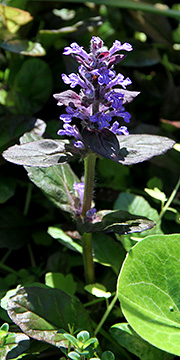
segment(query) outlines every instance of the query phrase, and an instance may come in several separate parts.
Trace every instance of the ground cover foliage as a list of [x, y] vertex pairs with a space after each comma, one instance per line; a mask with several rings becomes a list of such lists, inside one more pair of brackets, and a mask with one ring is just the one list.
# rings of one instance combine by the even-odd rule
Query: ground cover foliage
[[[109, 0], [88, 2], [80, 1], [47, 1], [5, 0], [0, 5], [0, 142], [1, 156], [0, 190], [0, 359], [23, 359], [27, 360], [50, 359], [69, 359], [76, 360], [95, 359], [110, 360], [119, 359], [166, 360], [180, 357], [179, 341], [180, 327], [180, 241], [179, 226], [180, 220], [179, 177], [180, 159], [179, 155], [180, 109], [179, 103], [180, 85], [180, 3], [148, 1]], [[62, 80], [61, 74], [77, 73], [77, 63], [72, 57], [63, 55], [64, 49], [76, 42], [88, 52], [92, 37], [101, 38], [109, 50], [116, 39], [132, 45], [133, 49], [119, 64], [113, 59], [116, 71], [133, 80], [123, 95], [128, 101], [124, 109], [132, 115], [127, 127], [130, 135], [114, 134], [106, 128], [84, 128], [81, 133], [84, 148], [74, 147], [71, 139], [57, 134], [64, 131], [59, 117], [65, 113], [65, 107], [57, 107], [57, 99], [67, 106], [71, 96], [80, 108], [80, 100]], [[87, 177], [87, 162], [83, 163], [83, 159], [88, 159], [92, 169], [95, 165], [95, 176], [92, 201], [88, 209], [85, 197], [82, 204], [81, 190], [76, 185], [85, 181], [85, 191], [88, 190], [88, 178], [93, 181], [90, 171]], [[105, 50], [97, 55], [106, 61], [108, 54]], [[89, 257], [90, 251], [93, 256], [95, 275], [91, 272], [93, 266]], [[100, 75], [94, 72], [94, 81]]]

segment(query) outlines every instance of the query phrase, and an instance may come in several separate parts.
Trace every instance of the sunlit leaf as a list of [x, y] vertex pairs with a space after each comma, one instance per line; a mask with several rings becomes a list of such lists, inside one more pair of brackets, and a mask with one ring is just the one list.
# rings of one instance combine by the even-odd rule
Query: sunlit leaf
[[126, 165], [130, 165], [145, 161], [151, 159], [152, 157], [164, 154], [167, 150], [171, 149], [176, 142], [171, 139], [164, 137], [155, 135], [145, 134], [136, 134], [138, 135], [118, 136], [118, 138], [120, 145], [120, 150], [119, 155], [116, 161], [122, 164]]
[[153, 235], [145, 238], [131, 249], [123, 265], [118, 281], [118, 294], [121, 304], [122, 310], [127, 320], [131, 326], [142, 338], [158, 348], [178, 356], [180, 355], [179, 341], [180, 327], [180, 304], [179, 300], [180, 284], [180, 272], [179, 268], [180, 258], [180, 234], [174, 234], [172, 235]]
[[7, 160], [16, 164], [27, 166], [40, 167], [47, 167], [67, 162], [71, 154], [66, 154], [65, 145], [70, 142], [67, 140], [60, 140], [42, 139], [40, 140], [34, 141], [19, 145], [15, 145], [7, 150], [3, 153], [3, 157]]
[[106, 288], [101, 284], [96, 283], [94, 284], [90, 284], [85, 286], [85, 290], [97, 297], [104, 298], [108, 298], [112, 295], [111, 294], [110, 292], [107, 292]]
[[67, 294], [62, 291], [57, 289], [37, 287], [28, 287], [19, 289], [16, 294], [9, 299], [8, 304], [8, 313], [13, 322], [19, 326], [24, 333], [33, 338], [40, 341], [44, 341], [60, 348], [64, 339], [63, 335], [57, 329], [62, 329], [69, 331], [68, 325], [72, 326], [76, 329], [87, 329], [91, 334], [92, 330], [90, 320], [82, 304], [78, 299]]
[[5, 50], [23, 55], [33, 56], [34, 57], [43, 56], [46, 54], [45, 50], [40, 43], [26, 40], [15, 39], [15, 40], [4, 41], [0, 43], [0, 47], [4, 49]]
[[18, 8], [8, 6], [0, 4], [0, 15], [2, 19], [4, 24], [11, 33], [16, 33], [22, 25], [24, 25], [33, 20], [33, 18], [29, 12], [22, 10]]
[[[22, 333], [12, 333], [10, 332], [2, 339], [0, 335], [0, 348], [1, 360], [6, 360], [15, 359], [29, 348], [30, 340], [28, 336]], [[1, 341], [1, 340], [3, 340], [2, 344]]]

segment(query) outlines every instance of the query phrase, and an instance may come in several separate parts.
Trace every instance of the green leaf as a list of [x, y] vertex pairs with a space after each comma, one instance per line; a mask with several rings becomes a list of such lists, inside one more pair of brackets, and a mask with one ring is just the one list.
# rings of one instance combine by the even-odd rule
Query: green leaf
[[173, 358], [174, 357], [170, 354], [159, 349], [158, 349], [144, 340], [139, 336], [137, 334], [130, 326], [129, 324], [125, 323], [118, 323], [120, 324], [116, 324], [111, 327], [110, 332], [111, 336], [116, 340], [118, 344], [124, 347], [129, 351], [135, 355], [141, 360], [168, 360]]
[[84, 343], [85, 342], [89, 340], [90, 336], [89, 332], [85, 331], [82, 331], [77, 334], [77, 339], [82, 342]]
[[97, 212], [96, 217], [90, 222], [83, 222], [79, 218], [77, 223], [79, 231], [82, 233], [87, 232], [114, 232], [120, 234], [127, 234], [135, 232], [140, 232], [151, 228], [154, 226], [154, 222], [145, 218], [140, 218], [125, 211], [107, 210], [104, 210]]
[[180, 303], [179, 299], [180, 287], [180, 273], [179, 269], [180, 255], [179, 247], [180, 237], [179, 233], [171, 235], [153, 235], [145, 238], [131, 249], [125, 261], [118, 280], [118, 294], [121, 304], [122, 310], [127, 320], [131, 326], [142, 338], [158, 348], [178, 356], [180, 355], [179, 341], [180, 325]]
[[[125, 256], [124, 250], [120, 244], [116, 242], [108, 235], [103, 233], [99, 235], [98, 233], [93, 233], [93, 241], [94, 261], [95, 261], [105, 266], [111, 266], [114, 272], [117, 274], [119, 273], [120, 267], [124, 259], [124, 254]], [[82, 254], [82, 245], [63, 232], [63, 230], [58, 227], [49, 227], [48, 232], [53, 238], [58, 240], [61, 244], [65, 246], [69, 249], [78, 252]]]
[[33, 18], [29, 12], [13, 7], [0, 4], [0, 15], [4, 24], [7, 28], [9, 32], [14, 33], [12, 34], [16, 33], [21, 26], [24, 25], [33, 20]]
[[29, 344], [30, 340], [28, 336], [24, 334], [20, 333], [10, 333], [6, 335], [2, 343], [1, 342], [1, 337], [0, 340], [0, 348], [1, 360], [8, 360], [17, 358], [17, 357], [23, 353], [29, 348]]
[[114, 354], [110, 351], [107, 351], [103, 352], [103, 353], [101, 357], [101, 360], [115, 360], [115, 358]]
[[56, 206], [62, 210], [70, 213], [74, 210], [74, 206], [75, 196], [73, 190], [73, 184], [79, 181], [75, 174], [69, 165], [70, 164], [63, 164], [60, 166], [55, 166], [47, 168], [26, 168], [29, 177], [32, 182], [41, 189], [48, 199], [53, 202]]
[[113, 160], [125, 165], [131, 165], [148, 160], [155, 156], [164, 154], [165, 152], [173, 147], [175, 143], [175, 141], [165, 137], [155, 135], [143, 134], [138, 134], [140, 135], [117, 136], [120, 144], [120, 149], [118, 158], [111, 160]]
[[154, 187], [154, 189], [145, 188], [144, 191], [153, 198], [157, 200], [159, 200], [164, 203], [167, 199], [165, 193], [161, 191], [156, 187]]
[[19, 145], [15, 145], [6, 150], [3, 154], [3, 156], [6, 160], [19, 165], [38, 167], [49, 167], [55, 165], [59, 165], [62, 163], [67, 162], [71, 155], [70, 153], [66, 153], [65, 146], [70, 141], [66, 140], [60, 140], [43, 139], [34, 141]]
[[58, 329], [65, 329], [65, 331], [69, 331], [69, 326], [73, 326], [75, 329], [80, 328], [85, 329], [91, 333], [92, 331], [90, 320], [82, 304], [78, 299], [67, 294], [60, 290], [41, 287], [25, 287], [27, 288], [22, 288], [13, 296], [8, 300], [8, 313], [13, 322], [20, 327], [23, 332], [37, 340], [49, 343], [58, 347], [63, 346], [64, 342], [63, 343], [64, 337], [62, 333], [58, 333]]
[[53, 238], [58, 240], [61, 244], [66, 246], [68, 248], [72, 250], [76, 251], [80, 253], [82, 253], [82, 246], [75, 241], [69, 236], [65, 233], [64, 232], [63, 230], [58, 227], [49, 227], [48, 230], [48, 234], [53, 237]]
[[1, 175], [0, 176], [0, 203], [2, 204], [4, 203], [13, 196], [15, 192], [16, 186], [17, 185], [15, 179], [13, 179], [9, 177], [5, 177]]
[[68, 352], [68, 357], [73, 360], [80, 360], [81, 359], [81, 355], [80, 355], [76, 352], [70, 352], [69, 354]]
[[[134, 215], [145, 216], [156, 224], [156, 223], [158, 219], [159, 215], [156, 209], [152, 208], [148, 202], [141, 196], [129, 193], [126, 193], [122, 192], [118, 197], [114, 205], [114, 209], [119, 210], [127, 211]], [[136, 234], [137, 237], [141, 237], [141, 238], [145, 236], [153, 233], [156, 234], [162, 233], [161, 227], [159, 222], [156, 226], [144, 234]]]
[[5, 50], [22, 55], [26, 55], [34, 57], [43, 56], [46, 54], [45, 50], [40, 43], [26, 40], [16, 39], [11, 39], [13, 40], [9, 40], [0, 42], [0, 47], [4, 49]]
[[108, 298], [112, 295], [111, 294], [110, 292], [107, 292], [106, 288], [101, 284], [96, 283], [94, 284], [90, 284], [85, 286], [84, 289], [93, 295], [100, 298]]
[[75, 283], [73, 277], [71, 274], [67, 274], [65, 277], [63, 274], [59, 273], [46, 273], [45, 280], [45, 284], [50, 287], [62, 290], [63, 291], [70, 295], [74, 295], [76, 291], [76, 281]]
[[51, 71], [47, 63], [41, 59], [35, 58], [31, 58], [24, 61], [20, 69], [17, 73], [14, 79], [13, 86], [11, 93], [11, 95], [20, 113], [21, 114], [25, 114], [29, 115], [40, 110], [48, 99], [52, 91], [52, 78]]

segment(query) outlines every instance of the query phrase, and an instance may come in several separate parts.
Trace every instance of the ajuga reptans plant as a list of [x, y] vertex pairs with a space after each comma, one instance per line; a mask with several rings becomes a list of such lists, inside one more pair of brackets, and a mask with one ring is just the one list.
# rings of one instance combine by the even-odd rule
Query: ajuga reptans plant
[[[35, 134], [25, 134], [21, 140], [21, 144], [9, 148], [3, 154], [5, 159], [16, 164], [24, 165], [30, 178], [36, 184], [62, 209], [70, 213], [81, 239], [85, 280], [87, 284], [95, 284], [95, 278], [92, 239], [92, 233], [112, 232], [120, 235], [143, 231], [154, 227], [154, 222], [144, 217], [140, 217], [121, 210], [98, 210], [94, 203], [93, 194], [96, 158], [104, 157], [123, 165], [133, 165], [149, 159], [154, 156], [162, 154], [173, 147], [174, 141], [165, 137], [146, 134], [139, 134], [133, 135], [129, 134], [127, 126], [131, 117], [125, 108], [126, 104], [132, 101], [139, 93], [138, 91], [130, 91], [125, 88], [131, 84], [131, 80], [121, 74], [117, 74], [114, 69], [116, 64], [123, 60], [127, 53], [133, 50], [129, 43], [122, 44], [117, 39], [109, 50], [104, 46], [103, 41], [98, 37], [92, 36], [89, 53], [76, 43], [72, 44], [64, 49], [64, 56], [70, 55], [79, 63], [78, 73], [62, 74], [62, 80], [72, 88], [55, 95], [59, 106], [65, 105], [65, 113], [60, 115], [61, 127], [58, 132], [59, 140], [37, 138]], [[52, 167], [56, 169], [62, 166], [64, 172], [67, 171], [68, 176], [64, 177], [64, 182], [52, 172], [50, 178], [53, 184], [57, 184], [57, 179], [62, 182], [58, 189], [60, 194], [53, 190], [53, 196], [43, 168]], [[67, 163], [76, 156], [84, 160], [84, 182], [79, 180]], [[54, 331], [50, 343], [55, 345], [62, 340], [61, 335]], [[14, 322], [24, 329], [20, 321], [14, 315], [14, 309], [8, 313]], [[44, 300], [47, 289], [28, 289], [28, 292], [40, 292]], [[58, 302], [67, 301], [66, 293], [58, 294]], [[16, 291], [24, 299], [28, 298], [26, 289]], [[71, 305], [76, 300], [69, 298], [69, 312], [72, 307]], [[38, 172], [33, 167], [42, 169], [38, 180]], [[72, 90], [76, 85], [79, 89], [78, 93]], [[74, 327], [74, 323], [66, 325], [66, 332], [69, 326]], [[30, 335], [36, 338], [36, 334], [32, 335], [30, 324]], [[113, 305], [117, 299], [116, 295], [113, 301]], [[46, 340], [43, 333], [42, 340]], [[47, 182], [47, 186], [42, 185]]]

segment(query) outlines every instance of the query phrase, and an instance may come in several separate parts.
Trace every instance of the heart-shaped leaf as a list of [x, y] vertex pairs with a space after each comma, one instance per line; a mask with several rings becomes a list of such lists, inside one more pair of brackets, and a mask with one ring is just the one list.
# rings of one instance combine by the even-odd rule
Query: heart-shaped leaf
[[119, 156], [115, 161], [125, 165], [131, 165], [148, 160], [155, 156], [164, 154], [168, 150], [172, 148], [175, 143], [173, 140], [166, 137], [154, 135], [146, 134], [134, 134], [136, 135], [121, 136], [117, 136], [120, 146]]
[[64, 163], [71, 157], [71, 153], [66, 153], [65, 146], [70, 141], [66, 140], [60, 140], [43, 139], [34, 141], [19, 145], [15, 145], [4, 151], [3, 156], [6, 160], [20, 165], [38, 167], [47, 167]]
[[57, 329], [64, 329], [65, 331], [69, 331], [68, 325], [77, 329], [85, 329], [91, 333], [92, 333], [91, 323], [86, 311], [81, 303], [78, 299], [67, 294], [60, 290], [46, 287], [42, 287], [28, 287], [19, 289], [15, 295], [9, 298], [8, 305], [8, 313], [13, 322], [19, 326], [24, 333], [33, 338], [40, 341], [44, 341], [55, 346], [60, 347], [64, 339], [63, 335]]
[[180, 303], [179, 299], [180, 287], [180, 273], [179, 269], [180, 257], [180, 234], [173, 234], [171, 235], [152, 235], [145, 238], [131, 249], [124, 263], [118, 281], [118, 293], [123, 313], [131, 326], [140, 336], [151, 344], [167, 352], [180, 356], [179, 338], [180, 330]]
[[78, 228], [81, 233], [88, 232], [97, 232], [101, 231], [108, 232], [114, 232], [120, 234], [126, 234], [136, 232], [140, 232], [151, 228], [155, 225], [154, 222], [144, 217], [140, 218], [139, 216], [133, 215], [125, 211], [111, 210], [98, 211], [95, 218], [91, 221], [86, 222], [82, 222], [80, 218], [78, 221]]

